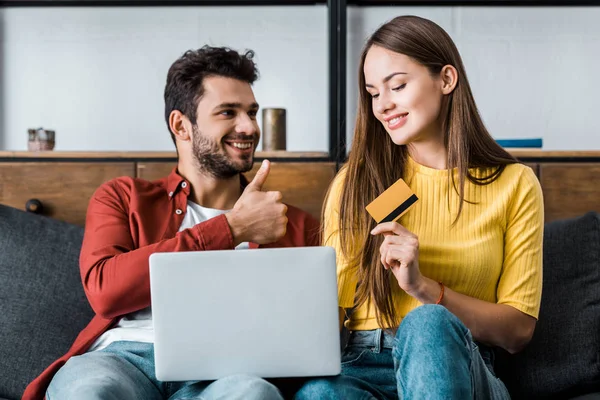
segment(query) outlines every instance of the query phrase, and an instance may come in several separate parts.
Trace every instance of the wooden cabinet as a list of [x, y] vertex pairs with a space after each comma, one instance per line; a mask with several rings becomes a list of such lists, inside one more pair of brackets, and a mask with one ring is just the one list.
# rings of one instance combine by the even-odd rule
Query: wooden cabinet
[[545, 212], [546, 221], [550, 221], [579, 216], [589, 211], [595, 211], [600, 212], [600, 162], [590, 163], [541, 163], [540, 168], [540, 179], [544, 196]]
[[159, 161], [157, 162], [140, 162], [136, 164], [137, 177], [147, 180], [151, 181], [159, 179], [169, 175], [173, 169], [177, 166], [177, 161], [167, 162], [163, 162]]
[[10, 162], [0, 163], [0, 203], [24, 210], [29, 207], [29, 211], [84, 226], [87, 206], [90, 198], [94, 191], [103, 183], [117, 176], [134, 176], [134, 162], [29, 162]]
[[[262, 190], [276, 190], [281, 192], [285, 203], [301, 208], [320, 219], [321, 208], [329, 185], [336, 173], [335, 163], [331, 162], [272, 162], [270, 173]], [[172, 162], [139, 162], [137, 166], [137, 176], [149, 180], [159, 179], [169, 174], [176, 164]], [[248, 180], [252, 180], [260, 165], [258, 161], [250, 172], [245, 174]]]
[[[40, 204], [44, 215], [80, 225], [84, 224], [87, 205], [95, 189], [107, 180], [124, 175], [153, 180], [167, 176], [177, 164], [176, 153], [91, 153], [75, 152], [71, 153], [51, 152], [42, 153], [14, 152], [0, 152], [0, 203], [23, 209], [29, 200], [37, 199], [40, 203], [30, 202], [31, 210]], [[544, 196], [546, 221], [578, 216], [590, 211], [600, 211], [600, 152], [565, 152], [519, 151], [512, 154], [532, 168], [540, 180]], [[322, 154], [283, 155], [279, 153], [261, 153], [258, 157], [272, 159], [271, 172], [263, 189], [281, 191], [285, 202], [304, 209], [319, 219], [324, 198], [330, 184], [336, 173], [336, 166], [334, 162], [324, 160]], [[259, 162], [245, 175], [251, 180], [259, 166]]]
[[533, 171], [538, 178], [539, 180], [539, 164], [535, 163], [527, 163], [526, 161], [525, 165], [529, 166]]
[[[0, 204], [7, 205], [83, 226], [90, 197], [101, 184], [111, 179], [121, 176], [130, 176], [150, 180], [155, 180], [168, 176], [177, 164], [176, 156], [171, 153], [62, 153], [58, 152], [38, 153], [18, 153], [0, 152]], [[271, 171], [263, 190], [277, 190], [282, 192], [284, 202], [301, 208], [319, 219], [323, 201], [330, 183], [335, 176], [336, 168], [335, 162], [279, 160], [271, 162]], [[251, 180], [260, 166], [258, 161], [252, 170], [245, 175]]]
[[[274, 163], [271, 164], [270, 173], [262, 190], [275, 190], [281, 192], [285, 203], [301, 208], [310, 213], [319, 220], [324, 199], [330, 184], [336, 173], [336, 168], [335, 163], [295, 163]], [[250, 181], [253, 178], [261, 164], [256, 163], [254, 167], [246, 176]]]

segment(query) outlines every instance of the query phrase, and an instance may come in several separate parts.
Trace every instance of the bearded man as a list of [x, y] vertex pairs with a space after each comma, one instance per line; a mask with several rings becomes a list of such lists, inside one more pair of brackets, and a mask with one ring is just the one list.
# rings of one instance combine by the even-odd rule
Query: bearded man
[[200, 49], [187, 51], [169, 69], [164, 93], [166, 122], [176, 147], [178, 160], [169, 176], [152, 182], [130, 177], [116, 178], [100, 186], [90, 200], [80, 258], [80, 269], [84, 290], [96, 315], [78, 337], [68, 353], [49, 366], [25, 391], [23, 399], [32, 400], [113, 399], [264, 399], [282, 399], [281, 392], [272, 384], [257, 377], [243, 375], [227, 377], [211, 382], [161, 382], [155, 378], [152, 316], [149, 277], [149, 256], [156, 252], [198, 251], [271, 247], [318, 246], [318, 222], [306, 212], [282, 203], [281, 192], [261, 190], [270, 170], [270, 164], [266, 159], [250, 183], [241, 175], [252, 168], [260, 134], [256, 118], [259, 108], [251, 86], [258, 75], [251, 51], [241, 54], [228, 48], [206, 46]]

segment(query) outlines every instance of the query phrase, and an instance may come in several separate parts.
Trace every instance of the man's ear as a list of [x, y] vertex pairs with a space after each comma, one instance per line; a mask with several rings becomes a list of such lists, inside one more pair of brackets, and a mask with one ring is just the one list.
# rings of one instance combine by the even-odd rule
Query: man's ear
[[452, 93], [456, 86], [458, 82], [458, 73], [455, 67], [451, 65], [446, 65], [441, 69], [440, 75], [442, 86], [442, 93], [445, 95]]
[[177, 140], [185, 141], [189, 141], [191, 137], [191, 124], [189, 120], [181, 111], [177, 110], [173, 110], [169, 116], [169, 126], [171, 131], [174, 135]]

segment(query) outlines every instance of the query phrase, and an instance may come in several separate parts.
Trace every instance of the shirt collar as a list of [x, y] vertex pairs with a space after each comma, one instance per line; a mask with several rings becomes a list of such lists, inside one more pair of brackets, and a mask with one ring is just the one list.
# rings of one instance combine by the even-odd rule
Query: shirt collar
[[170, 198], [173, 198], [175, 193], [181, 188], [187, 197], [190, 192], [190, 186], [188, 182], [177, 172], [177, 167], [174, 167], [167, 179], [167, 190]]
[[[167, 179], [167, 187], [168, 193], [170, 198], [173, 198], [175, 194], [180, 189], [189, 197], [190, 191], [190, 184], [177, 172], [177, 167], [174, 167]], [[249, 183], [246, 177], [242, 174], [240, 174], [240, 184], [243, 190]]]

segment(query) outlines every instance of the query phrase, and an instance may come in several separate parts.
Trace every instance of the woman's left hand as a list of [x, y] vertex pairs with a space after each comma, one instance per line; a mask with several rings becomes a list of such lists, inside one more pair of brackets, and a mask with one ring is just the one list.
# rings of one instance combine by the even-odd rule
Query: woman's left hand
[[419, 267], [419, 244], [418, 237], [396, 222], [387, 222], [377, 225], [371, 232], [372, 235], [382, 234], [386, 237], [380, 248], [381, 261], [385, 269], [391, 269], [398, 282], [400, 287], [409, 294], [417, 291], [421, 284], [423, 279]]

